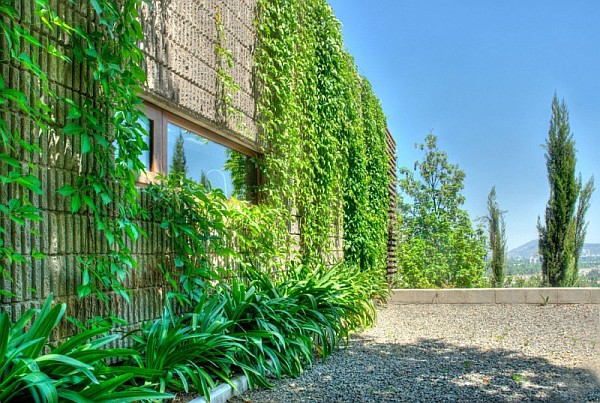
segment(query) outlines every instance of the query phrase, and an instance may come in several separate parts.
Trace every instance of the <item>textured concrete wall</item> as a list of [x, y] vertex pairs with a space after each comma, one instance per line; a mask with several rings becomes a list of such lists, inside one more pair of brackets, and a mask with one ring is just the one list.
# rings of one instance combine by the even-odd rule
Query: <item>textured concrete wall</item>
[[[0, 297], [0, 308], [16, 320], [25, 309], [39, 306], [52, 291], [57, 301], [70, 303], [68, 314], [83, 320], [112, 311], [133, 325], [156, 317], [161, 313], [167, 288], [158, 266], [172, 267], [169, 241], [157, 222], [142, 222], [142, 228], [149, 235], [131, 248], [140, 268], [125, 280], [125, 286], [133, 290], [130, 304], [113, 294], [108, 308], [94, 297], [77, 298], [77, 287], [81, 282], [81, 272], [78, 257], [95, 254], [107, 254], [108, 246], [103, 235], [96, 231], [93, 218], [84, 214], [71, 215], [69, 201], [55, 191], [66, 184], [73, 185], [78, 173], [93, 172], [97, 165], [89, 156], [81, 157], [79, 140], [62, 135], [58, 129], [66, 123], [67, 108], [50, 99], [50, 105], [56, 114], [57, 129], [42, 133], [21, 114], [1, 110], [2, 118], [7, 121], [9, 130], [18, 131], [41, 148], [41, 153], [31, 157], [38, 166], [44, 194], [32, 197], [34, 204], [42, 209], [43, 221], [21, 228], [1, 215], [2, 225], [7, 231], [2, 237], [6, 245], [21, 253], [31, 264], [4, 263], [14, 281], [0, 277], [1, 289], [16, 294], [16, 298]], [[144, 5], [141, 14], [145, 40], [141, 47], [146, 56], [148, 80], [143, 96], [160, 106], [252, 149], [257, 149], [255, 115], [256, 103], [253, 97], [253, 52], [255, 38], [253, 24], [257, 0], [160, 0]], [[91, 72], [87, 67], [78, 63], [66, 63], [37, 50], [35, 56], [51, 81], [51, 88], [60, 97], [70, 98], [78, 102], [86, 100], [96, 102], [99, 89], [94, 83]], [[55, 32], [46, 31], [35, 15], [35, 0], [23, 0], [15, 3], [25, 26], [42, 39], [70, 54], [69, 43]], [[0, 66], [6, 86], [22, 90], [34, 103], [41, 95], [40, 86], [27, 71], [3, 62]], [[86, 0], [76, 5], [66, 1], [54, 0], [52, 5], [59, 15], [73, 25], [91, 26], [93, 11]], [[220, 66], [231, 77], [239, 88], [233, 95], [232, 113], [224, 117], [221, 107], [224, 88], [217, 75]], [[232, 53], [233, 64], [231, 68], [215, 54], [217, 46]], [[3, 185], [0, 200], [4, 202], [17, 195], [18, 190]], [[55, 336], [59, 338], [73, 334], [76, 329], [65, 321]], [[38, 250], [48, 256], [41, 260], [32, 260], [33, 250]], [[0, 174], [6, 174], [8, 167], [0, 162]], [[24, 160], [30, 158], [19, 151], [17, 157]], [[23, 51], [32, 52], [26, 45]]]
[[[256, 0], [158, 0], [143, 8], [142, 19], [145, 38], [143, 49], [146, 56], [148, 80], [146, 97], [160, 105], [185, 116], [220, 134], [234, 139], [256, 150], [256, 104], [253, 94], [253, 50], [256, 42], [253, 22], [255, 18]], [[233, 107], [237, 112], [224, 117], [219, 107], [223, 100], [223, 91], [234, 92], [223, 87], [217, 73], [220, 67], [231, 77], [239, 88], [233, 95]], [[233, 68], [215, 55], [217, 46], [232, 53]], [[219, 31], [224, 34], [225, 40], [220, 39]]]
[[[81, 144], [77, 138], [63, 135], [58, 128], [66, 124], [67, 108], [54, 98], [47, 100], [56, 119], [56, 127], [44, 132], [15, 108], [1, 108], [0, 112], [10, 131], [21, 133], [23, 139], [40, 147], [41, 152], [31, 155], [18, 148], [12, 154], [24, 164], [32, 160], [39, 168], [37, 175], [42, 185], [43, 195], [31, 195], [32, 203], [42, 210], [43, 221], [19, 226], [0, 213], [1, 225], [7, 232], [0, 235], [6, 246], [23, 255], [28, 263], [11, 263], [6, 260], [1, 263], [13, 279], [0, 278], [0, 286], [2, 290], [16, 294], [14, 298], [0, 297], [0, 310], [8, 312], [13, 322], [28, 308], [40, 306], [49, 294], [53, 293], [56, 301], [69, 303], [68, 315], [84, 320], [100, 315], [106, 315], [110, 309], [132, 324], [157, 317], [161, 312], [164, 301], [165, 287], [164, 280], [158, 269], [158, 263], [169, 265], [169, 243], [157, 222], [140, 223], [149, 236], [131, 247], [140, 269], [126, 279], [125, 285], [134, 291], [129, 305], [121, 298], [113, 295], [108, 307], [93, 297], [77, 298], [77, 287], [81, 282], [81, 272], [78, 258], [93, 254], [106, 254], [108, 249], [104, 236], [97, 231], [93, 218], [83, 213], [72, 215], [70, 211], [70, 201], [55, 191], [64, 185], [74, 185], [75, 178], [81, 173], [93, 172], [99, 167], [89, 154], [84, 157], [80, 154]], [[99, 87], [95, 86], [90, 69], [79, 63], [65, 63], [24, 43], [22, 51], [32, 54], [50, 80], [49, 86], [59, 98], [69, 98], [79, 102], [86, 100], [97, 102]], [[71, 55], [70, 43], [55, 31], [46, 30], [35, 15], [35, 0], [22, 0], [15, 3], [24, 26], [40, 38], [42, 43], [49, 43]], [[17, 89], [25, 93], [33, 104], [41, 98], [40, 84], [24, 69], [10, 63], [0, 62], [1, 73], [7, 87]], [[92, 9], [85, 1], [80, 4], [57, 0], [51, 3], [59, 15], [72, 25], [89, 25]], [[1, 185], [0, 202], [19, 197], [19, 189], [13, 186]], [[64, 321], [55, 336], [59, 338], [74, 334], [74, 326]], [[45, 254], [45, 259], [33, 260], [32, 253], [37, 250]], [[0, 175], [6, 175], [9, 169], [7, 164], [0, 162]], [[0, 42], [0, 49], [7, 49], [6, 42]], [[0, 41], [4, 41], [4, 35], [0, 35]]]

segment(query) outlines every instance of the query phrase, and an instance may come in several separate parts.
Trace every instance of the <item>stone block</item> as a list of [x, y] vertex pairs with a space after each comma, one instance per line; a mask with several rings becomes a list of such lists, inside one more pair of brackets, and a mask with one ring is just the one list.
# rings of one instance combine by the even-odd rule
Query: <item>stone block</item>
[[391, 296], [390, 301], [391, 304], [428, 304], [437, 302], [437, 290], [408, 289], [394, 289]]
[[590, 291], [590, 303], [593, 304], [600, 304], [600, 288], [592, 288], [588, 291]]
[[556, 288], [528, 288], [522, 289], [525, 299], [525, 303], [530, 304], [538, 304], [542, 305], [549, 304], [554, 304], [558, 303], [558, 294]]
[[522, 304], [526, 303], [525, 294], [522, 289], [496, 289], [495, 292], [496, 299], [496, 303], [501, 304]]
[[591, 302], [591, 294], [589, 288], [558, 288], [557, 291], [557, 303], [564, 304], [586, 304]]
[[438, 291], [438, 303], [459, 304], [495, 304], [495, 294], [493, 289], [444, 289]]

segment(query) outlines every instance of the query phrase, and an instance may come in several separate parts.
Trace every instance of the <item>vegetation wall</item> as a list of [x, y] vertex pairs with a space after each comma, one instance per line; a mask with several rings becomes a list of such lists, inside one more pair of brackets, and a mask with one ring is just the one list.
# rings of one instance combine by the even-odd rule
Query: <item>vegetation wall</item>
[[[39, 305], [52, 291], [56, 300], [68, 302], [69, 315], [80, 321], [113, 313], [131, 325], [158, 317], [175, 280], [168, 275], [183, 266], [171, 223], [154, 210], [156, 201], [145, 187], [152, 178], [147, 172], [167, 174], [167, 139], [149, 137], [158, 125], [173, 121], [186, 129], [241, 153], [228, 155], [232, 180], [245, 181], [239, 167], [253, 165], [257, 171], [259, 195], [248, 211], [268, 209], [269, 224], [246, 233], [280, 233], [288, 255], [304, 261], [329, 261], [341, 258], [384, 275], [388, 247], [389, 166], [393, 158], [386, 146], [386, 123], [381, 107], [366, 80], [359, 75], [353, 61], [343, 48], [340, 26], [325, 0], [299, 2], [279, 0], [212, 1], [166, 0], [142, 4], [137, 0], [3, 1], [0, 52], [0, 126], [2, 138], [0, 212], [1, 306], [15, 321], [25, 309]], [[142, 120], [159, 110], [161, 118], [145, 128]], [[70, 336], [76, 328], [66, 323], [56, 337]], [[150, 159], [146, 166], [142, 160], [149, 151]]]

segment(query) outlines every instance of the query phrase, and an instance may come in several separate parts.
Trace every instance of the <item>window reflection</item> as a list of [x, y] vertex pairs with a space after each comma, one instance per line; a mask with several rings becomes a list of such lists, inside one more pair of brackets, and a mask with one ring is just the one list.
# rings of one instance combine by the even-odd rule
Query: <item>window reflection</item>
[[251, 158], [234, 150], [200, 136], [169, 121], [167, 138], [168, 142], [168, 172], [178, 172], [193, 180], [200, 182], [208, 189], [220, 188], [228, 199], [233, 196], [241, 199], [254, 201], [255, 197], [256, 170], [254, 162]]
[[152, 121], [148, 117], [141, 115], [137, 122], [145, 129], [146, 134], [142, 135], [143, 141], [147, 145], [147, 149], [143, 150], [139, 158], [144, 165], [146, 171], [151, 171], [151, 144], [150, 133], [152, 133]]

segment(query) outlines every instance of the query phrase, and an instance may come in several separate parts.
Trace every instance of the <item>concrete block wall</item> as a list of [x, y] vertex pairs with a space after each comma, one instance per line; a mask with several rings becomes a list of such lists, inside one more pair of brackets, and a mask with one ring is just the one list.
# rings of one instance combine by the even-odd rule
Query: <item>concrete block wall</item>
[[[142, 21], [145, 38], [142, 48], [146, 56], [146, 65], [148, 80], [145, 96], [150, 100], [191, 120], [195, 120], [212, 131], [246, 145], [252, 149], [257, 149], [256, 103], [254, 96], [253, 52], [255, 45], [254, 24], [257, 0], [158, 0], [142, 8]], [[220, 116], [219, 109], [223, 89], [217, 75], [218, 67], [224, 68], [240, 88], [234, 95], [233, 106], [240, 113], [228, 118]], [[225, 67], [216, 56], [216, 45], [231, 52], [233, 57], [233, 68]], [[220, 44], [217, 14], [219, 14], [226, 41]]]
[[[1, 261], [2, 266], [7, 269], [12, 279], [0, 278], [0, 287], [5, 291], [16, 294], [15, 298], [0, 296], [0, 310], [7, 312], [15, 322], [26, 309], [40, 306], [51, 292], [56, 302], [69, 302], [67, 314], [81, 321], [106, 314], [111, 310], [132, 325], [155, 318], [161, 313], [166, 292], [164, 279], [158, 268], [160, 263], [167, 268], [171, 261], [169, 241], [157, 222], [146, 221], [139, 223], [149, 236], [130, 246], [135, 260], [139, 263], [139, 269], [125, 280], [125, 285], [133, 290], [130, 304], [117, 295], [112, 295], [108, 307], [92, 296], [78, 299], [77, 288], [81, 283], [80, 258], [90, 255], [102, 255], [107, 253], [108, 245], [103, 236], [97, 229], [93, 217], [84, 212], [73, 215], [70, 211], [70, 200], [58, 194], [56, 190], [65, 185], [73, 185], [77, 176], [99, 169], [98, 163], [90, 155], [82, 156], [80, 140], [76, 137], [64, 135], [58, 128], [65, 126], [68, 109], [59, 99], [68, 98], [80, 103], [86, 100], [97, 104], [100, 88], [94, 84], [91, 70], [82, 63], [65, 63], [43, 51], [31, 47], [23, 41], [21, 50], [32, 55], [49, 78], [49, 86], [56, 94], [56, 98], [46, 99], [56, 120], [56, 125], [44, 131], [15, 108], [5, 108], [0, 111], [9, 131], [20, 133], [23, 139], [38, 146], [41, 152], [30, 154], [18, 147], [12, 154], [25, 165], [32, 161], [40, 169], [35, 173], [41, 182], [43, 195], [31, 194], [30, 201], [41, 210], [42, 221], [19, 226], [0, 213], [1, 225], [7, 232], [0, 235], [6, 246], [23, 255], [28, 264]], [[36, 0], [21, 0], [14, 3], [24, 26], [44, 43], [48, 42], [68, 54], [72, 53], [70, 42], [56, 31], [49, 31], [36, 16]], [[39, 100], [42, 93], [39, 82], [26, 70], [13, 63], [0, 62], [0, 71], [7, 87], [17, 89], [25, 93], [32, 104]], [[94, 13], [88, 1], [72, 2], [53, 0], [50, 6], [70, 25], [91, 26], [90, 16]], [[12, 198], [19, 197], [20, 188], [1, 184], [0, 202], [5, 203]], [[54, 336], [59, 339], [75, 334], [76, 328], [64, 320]], [[11, 168], [0, 161], [0, 174], [6, 175]], [[32, 258], [34, 251], [43, 252], [47, 258], [37, 260]], [[0, 35], [0, 49], [7, 49], [4, 35]], [[107, 110], [106, 123], [110, 116]]]

